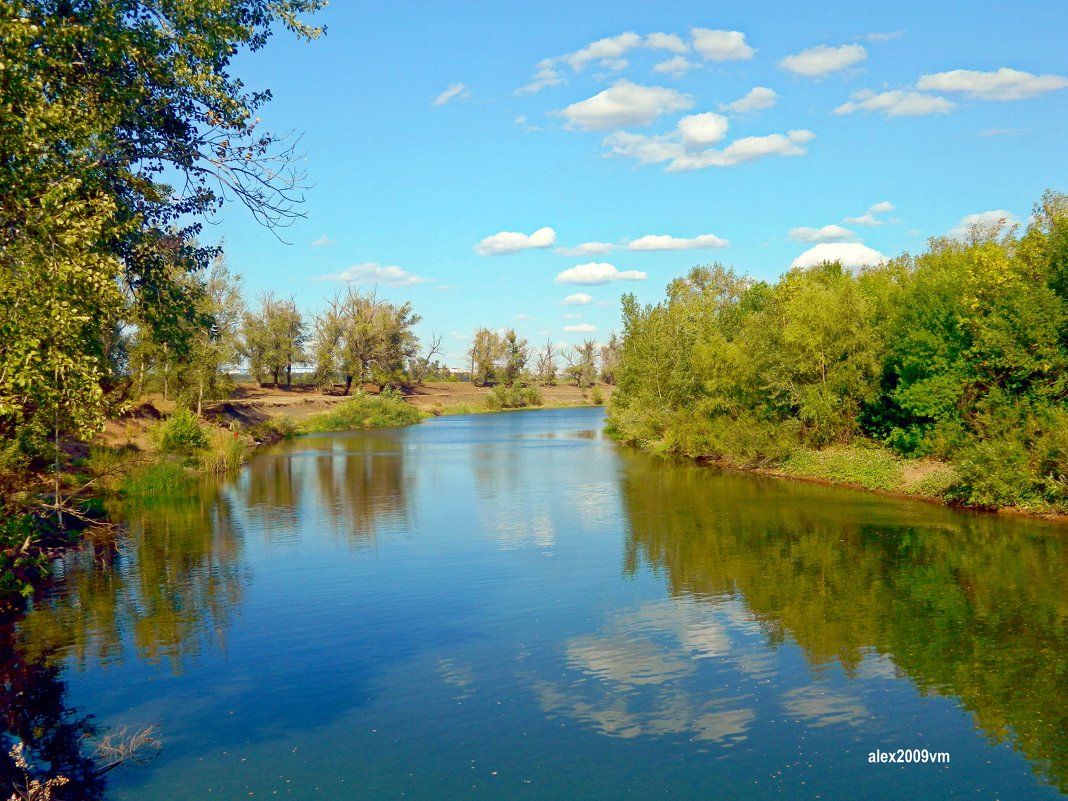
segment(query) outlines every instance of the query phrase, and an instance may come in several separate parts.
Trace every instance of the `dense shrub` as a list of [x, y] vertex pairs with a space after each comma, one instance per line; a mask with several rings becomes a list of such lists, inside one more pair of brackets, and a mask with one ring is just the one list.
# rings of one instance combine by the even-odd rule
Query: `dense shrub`
[[189, 455], [208, 446], [209, 442], [208, 432], [203, 428], [195, 415], [187, 409], [180, 408], [169, 417], [160, 423], [155, 432], [155, 440], [157, 448], [163, 453], [183, 455]]
[[540, 390], [534, 386], [523, 386], [519, 384], [506, 385], [500, 384], [494, 387], [486, 402], [488, 408], [497, 410], [502, 409], [516, 409], [542, 405], [543, 399]]

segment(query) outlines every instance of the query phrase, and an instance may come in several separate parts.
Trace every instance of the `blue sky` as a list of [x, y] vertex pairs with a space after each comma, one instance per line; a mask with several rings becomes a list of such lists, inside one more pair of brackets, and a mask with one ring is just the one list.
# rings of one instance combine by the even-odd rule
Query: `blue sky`
[[947, 234], [975, 215], [1024, 221], [1046, 187], [1068, 192], [1068, 62], [1063, 45], [1068, 3], [956, 3], [616, 2], [607, 3], [373, 2], [336, 1], [314, 20], [329, 27], [326, 38], [307, 44], [279, 34], [262, 52], [240, 56], [234, 68], [250, 88], [271, 88], [275, 99], [261, 114], [268, 130], [301, 132], [309, 184], [303, 218], [281, 233], [286, 245], [234, 203], [204, 235], [224, 239], [231, 269], [243, 275], [248, 299], [269, 288], [314, 312], [347, 282], [412, 305], [423, 318], [418, 334], [443, 334], [450, 364], [459, 365], [475, 327], [514, 328], [533, 343], [602, 340], [619, 327], [619, 295], [632, 291], [643, 301], [659, 301], [667, 282], [695, 265], [718, 261], [770, 281], [793, 265], [832, 256], [856, 263], [923, 249], [928, 237]]

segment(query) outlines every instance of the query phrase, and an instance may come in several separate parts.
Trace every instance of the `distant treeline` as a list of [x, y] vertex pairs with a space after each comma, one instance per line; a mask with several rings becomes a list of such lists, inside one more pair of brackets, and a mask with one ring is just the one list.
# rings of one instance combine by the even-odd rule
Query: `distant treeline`
[[973, 228], [967, 241], [933, 238], [925, 252], [852, 273], [836, 262], [787, 272], [774, 284], [754, 280], [719, 265], [694, 268], [687, 277], [670, 283], [664, 303], [641, 307], [632, 295], [623, 298], [624, 333], [610, 412], [611, 425], [623, 441], [688, 456], [720, 459], [741, 466], [774, 466], [799, 450], [866, 444], [887, 447], [903, 457], [929, 457], [951, 463], [956, 476], [942, 494], [946, 500], [982, 507], [1014, 506], [1063, 511], [1068, 507], [1068, 196], [1050, 191], [1044, 195], [1025, 231], [1003, 225]]

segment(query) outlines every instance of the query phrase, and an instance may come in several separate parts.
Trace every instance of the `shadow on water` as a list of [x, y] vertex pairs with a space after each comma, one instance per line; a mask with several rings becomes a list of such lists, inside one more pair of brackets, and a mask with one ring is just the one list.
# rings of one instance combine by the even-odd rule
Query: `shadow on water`
[[98, 766], [86, 753], [86, 739], [97, 732], [90, 717], [69, 706], [67, 686], [61, 677], [61, 668], [54, 661], [42, 658], [28, 659], [15, 647], [14, 631], [7, 625], [0, 628], [0, 722], [4, 728], [0, 736], [0, 795], [6, 797], [13, 787], [23, 785], [24, 777], [9, 753], [15, 742], [24, 744], [23, 754], [35, 770], [38, 778], [61, 776], [69, 779], [60, 797], [96, 801], [104, 796], [105, 780], [95, 774]]
[[813, 667], [836, 661], [849, 675], [872, 649], [887, 657], [921, 692], [955, 696], [993, 742], [1007, 741], [1027, 756], [1039, 777], [1068, 792], [1068, 568], [1065, 530], [1031, 521], [962, 514], [941, 508], [750, 476], [723, 474], [710, 482], [707, 469], [668, 464], [624, 452], [623, 495], [630, 524], [624, 571], [631, 575], [646, 565], [664, 576], [673, 597], [715, 602], [740, 598], [760, 625], [769, 646], [795, 641]]

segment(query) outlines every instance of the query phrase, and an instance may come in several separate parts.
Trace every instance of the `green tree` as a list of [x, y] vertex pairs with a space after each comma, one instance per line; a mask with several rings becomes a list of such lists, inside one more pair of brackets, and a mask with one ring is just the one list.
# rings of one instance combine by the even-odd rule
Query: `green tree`
[[498, 372], [499, 362], [504, 358], [506, 351], [506, 342], [498, 333], [487, 328], [478, 328], [475, 333], [468, 354], [471, 366], [471, 380], [473, 384], [485, 386], [498, 379]]

